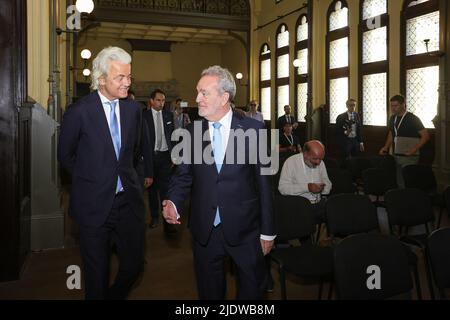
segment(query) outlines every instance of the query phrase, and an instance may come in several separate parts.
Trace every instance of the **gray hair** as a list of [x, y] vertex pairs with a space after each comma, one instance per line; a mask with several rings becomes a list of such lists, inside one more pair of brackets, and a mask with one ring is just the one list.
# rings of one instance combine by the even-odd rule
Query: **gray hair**
[[130, 55], [124, 50], [122, 48], [109, 46], [111, 47], [104, 48], [96, 57], [93, 62], [93, 67], [91, 78], [91, 89], [97, 90], [99, 86], [99, 78], [107, 74], [109, 70], [109, 66], [111, 61], [116, 61], [120, 62], [124, 64], [130, 64], [132, 59]]
[[231, 101], [235, 98], [236, 92], [236, 85], [233, 76], [228, 69], [222, 67], [217, 65], [208, 68], [202, 71], [201, 77], [206, 76], [213, 76], [218, 77], [218, 89], [221, 95], [225, 93], [225, 92], [229, 93], [229, 101]]

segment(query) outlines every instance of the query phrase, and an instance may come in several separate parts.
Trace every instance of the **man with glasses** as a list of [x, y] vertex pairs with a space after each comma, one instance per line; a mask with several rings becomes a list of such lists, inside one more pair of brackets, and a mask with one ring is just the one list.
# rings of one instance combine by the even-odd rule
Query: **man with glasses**
[[344, 158], [345, 159], [358, 156], [360, 152], [364, 152], [364, 145], [362, 137], [362, 124], [359, 116], [357, 112], [355, 112], [356, 104], [356, 100], [350, 98], [346, 103], [347, 108], [347, 112], [340, 114], [336, 119], [336, 134], [342, 149], [342, 153]]
[[249, 110], [250, 111], [246, 112], [246, 116], [254, 119], [261, 122], [264, 122], [263, 116], [261, 112], [258, 111], [258, 103], [256, 100], [252, 100], [249, 105]]

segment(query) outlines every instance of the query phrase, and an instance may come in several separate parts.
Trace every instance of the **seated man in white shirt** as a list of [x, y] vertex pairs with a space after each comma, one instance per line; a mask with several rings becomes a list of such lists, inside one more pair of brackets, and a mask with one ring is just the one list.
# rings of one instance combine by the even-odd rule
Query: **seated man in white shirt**
[[307, 198], [312, 204], [317, 223], [321, 223], [325, 221], [325, 201], [321, 196], [329, 194], [332, 187], [332, 184], [328, 177], [325, 165], [322, 161], [325, 155], [325, 148], [321, 142], [316, 140], [312, 140], [305, 143], [302, 153], [294, 155], [287, 159], [283, 166], [279, 182], [279, 190], [282, 195], [295, 195]]

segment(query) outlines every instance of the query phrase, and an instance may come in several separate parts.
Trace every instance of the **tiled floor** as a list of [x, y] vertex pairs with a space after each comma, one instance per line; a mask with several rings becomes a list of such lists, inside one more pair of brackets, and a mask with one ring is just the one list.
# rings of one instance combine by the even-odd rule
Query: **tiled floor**
[[[141, 278], [130, 294], [130, 299], [147, 299], [156, 300], [160, 299], [181, 300], [197, 299], [191, 247], [191, 237], [189, 231], [186, 227], [186, 220], [178, 228], [178, 234], [170, 239], [164, 235], [161, 225], [154, 229], [147, 229], [145, 254], [146, 260], [145, 268]], [[31, 254], [23, 272], [23, 276], [19, 281], [0, 283], [0, 299], [83, 299], [83, 290], [67, 290], [66, 281], [69, 276], [66, 272], [67, 267], [71, 265], [81, 265], [81, 260], [77, 245], [72, 246], [62, 249], [37, 252]], [[288, 299], [305, 300], [317, 299], [318, 288], [316, 284], [307, 283], [288, 275], [287, 282]], [[267, 299], [280, 299], [280, 293], [277, 268], [273, 266], [272, 271], [275, 281], [274, 293], [267, 293]], [[424, 270], [423, 258], [420, 258], [420, 266], [421, 282], [424, 299], [430, 299]], [[235, 292], [233, 275], [228, 273], [228, 285], [227, 299], [233, 299]], [[117, 260], [113, 257], [111, 264], [113, 278], [117, 265]], [[442, 226], [449, 225], [448, 216], [444, 215]], [[326, 293], [329, 286], [324, 287]], [[381, 215], [380, 220], [384, 220]]]

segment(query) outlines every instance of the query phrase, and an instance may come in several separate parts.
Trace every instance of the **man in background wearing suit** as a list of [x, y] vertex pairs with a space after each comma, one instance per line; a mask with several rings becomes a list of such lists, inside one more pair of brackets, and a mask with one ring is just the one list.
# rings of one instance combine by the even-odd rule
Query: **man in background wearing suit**
[[283, 134], [283, 129], [285, 124], [287, 123], [292, 124], [293, 129], [294, 131], [297, 129], [298, 125], [297, 121], [293, 115], [291, 113], [291, 108], [289, 105], [285, 105], [284, 108], [285, 114], [277, 119], [277, 127], [280, 131], [280, 134]]
[[336, 134], [341, 146], [344, 159], [358, 156], [360, 152], [364, 152], [364, 145], [362, 137], [362, 123], [360, 118], [357, 112], [355, 112], [356, 104], [356, 100], [350, 98], [346, 103], [347, 108], [347, 112], [340, 114], [336, 119]]
[[[130, 99], [120, 100], [126, 98], [131, 82], [131, 56], [119, 47], [109, 47], [102, 50], [93, 61], [92, 83], [91, 88], [95, 91], [68, 107], [62, 123], [58, 152], [58, 158], [61, 164], [72, 176], [72, 182], [69, 213], [80, 226], [80, 248], [83, 261], [86, 299], [125, 299], [143, 267], [144, 225], [144, 213], [143, 190], [135, 168], [142, 155], [144, 156], [145, 176], [145, 186], [151, 185], [151, 153], [141, 150], [142, 124], [141, 110], [138, 104]], [[114, 284], [109, 289], [109, 269], [111, 249], [111, 240], [115, 243], [120, 265]]]
[[[149, 190], [149, 203], [151, 214], [151, 219], [150, 228], [154, 228], [158, 226], [159, 222], [160, 206], [161, 201], [166, 198], [167, 190], [173, 164], [171, 158], [172, 143], [171, 136], [174, 129], [174, 122], [173, 113], [164, 109], [165, 101], [165, 94], [161, 89], [156, 89], [151, 93], [148, 107], [143, 116], [147, 124], [150, 138], [150, 149], [153, 154], [153, 174], [154, 181]], [[166, 234], [176, 232], [175, 226], [170, 226], [164, 220], [164, 230]]]
[[[219, 66], [213, 66], [203, 71], [197, 86], [197, 99], [199, 113], [204, 119], [187, 126], [192, 138], [189, 146], [192, 151], [188, 160], [178, 165], [170, 183], [167, 201], [163, 202], [163, 216], [170, 224], [180, 224], [178, 220], [186, 195], [191, 191], [191, 208], [189, 226], [194, 239], [194, 256], [198, 290], [200, 299], [224, 299], [226, 290], [224, 260], [229, 255], [237, 266], [237, 299], [262, 299], [268, 276], [264, 258], [271, 250], [275, 236], [270, 177], [261, 174], [262, 166], [259, 157], [253, 163], [248, 160], [251, 156], [249, 139], [240, 142], [235, 135], [235, 130], [242, 132], [254, 132], [259, 136], [259, 129], [264, 129], [264, 123], [234, 113], [229, 103], [235, 97], [236, 87], [233, 77], [229, 71]], [[194, 161], [196, 147], [199, 142], [202, 161]], [[245, 156], [245, 161], [236, 161], [237, 154]], [[214, 159], [207, 159], [211, 154], [210, 146], [212, 147]], [[256, 151], [259, 143], [254, 143]], [[202, 141], [205, 135], [208, 141]]]

